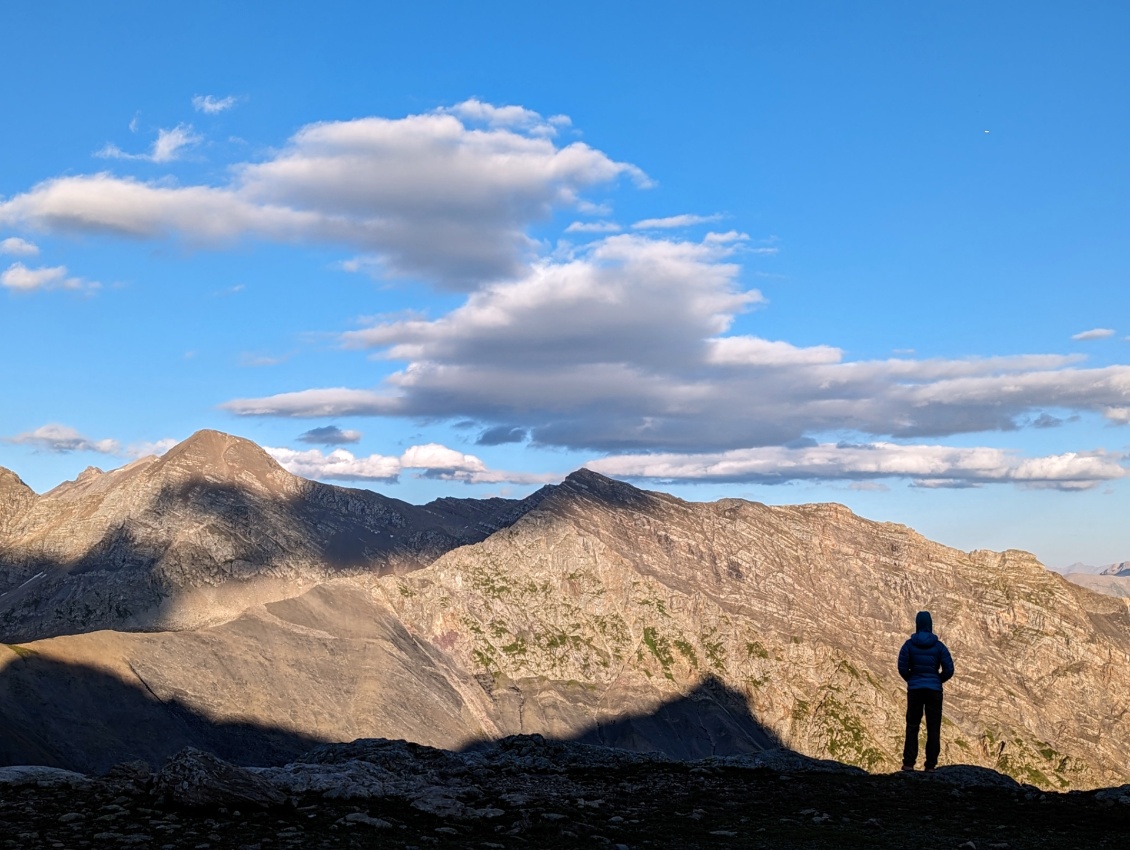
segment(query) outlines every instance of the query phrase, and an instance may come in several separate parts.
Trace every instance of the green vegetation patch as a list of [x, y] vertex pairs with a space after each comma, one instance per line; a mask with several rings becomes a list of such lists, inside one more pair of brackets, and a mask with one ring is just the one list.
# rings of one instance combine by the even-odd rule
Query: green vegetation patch
[[726, 662], [726, 651], [722, 642], [709, 640], [704, 636], [702, 642], [704, 651], [712, 667], [721, 672], [725, 670]]
[[668, 678], [673, 678], [668, 670], [674, 663], [674, 659], [669, 642], [652, 627], [645, 627], [642, 640], [649, 650], [659, 662]]
[[674, 647], [688, 660], [693, 667], [697, 668], [699, 663], [697, 654], [693, 646], [688, 642], [682, 639], [677, 639], [673, 641]]
[[497, 663], [492, 655], [486, 651], [478, 649], [474, 649], [471, 653], [472, 659], [481, 667], [488, 670], [493, 669], [497, 669]]
[[827, 747], [829, 755], [836, 760], [871, 770], [883, 762], [883, 755], [879, 749], [875, 747], [860, 718], [844, 703], [830, 696], [822, 702], [818, 716], [823, 723], [828, 739]]
[[754, 658], [769, 659], [769, 651], [759, 642], [754, 640], [746, 642], [746, 647], [747, 657]]

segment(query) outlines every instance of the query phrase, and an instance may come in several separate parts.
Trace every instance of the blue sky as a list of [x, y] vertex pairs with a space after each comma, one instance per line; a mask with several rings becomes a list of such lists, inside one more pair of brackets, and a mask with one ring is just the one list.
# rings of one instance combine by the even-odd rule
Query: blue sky
[[440, 495], [522, 495], [581, 466], [696, 500], [733, 496], [774, 503], [837, 501], [870, 518], [903, 523], [957, 548], [1027, 548], [1053, 567], [1130, 558], [1124, 519], [1130, 469], [1130, 203], [1130, 115], [1124, 107], [1130, 10], [1120, 3], [794, 3], [378, 3], [108, 4], [6, 4], [0, 11], [1, 104], [0, 170], [0, 461], [42, 493], [90, 465], [111, 468], [209, 427], [256, 440], [296, 473], [422, 502]]

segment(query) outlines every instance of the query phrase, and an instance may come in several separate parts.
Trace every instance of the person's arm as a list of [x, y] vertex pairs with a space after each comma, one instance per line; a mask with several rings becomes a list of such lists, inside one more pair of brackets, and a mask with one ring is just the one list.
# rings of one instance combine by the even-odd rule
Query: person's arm
[[940, 677], [943, 683], [950, 679], [954, 674], [954, 665], [951, 654], [948, 649], [943, 643], [939, 642], [940, 652], [940, 662], [941, 666]]
[[910, 661], [909, 642], [905, 642], [900, 650], [898, 658], [898, 671], [900, 675], [904, 680], [909, 681], [912, 670]]

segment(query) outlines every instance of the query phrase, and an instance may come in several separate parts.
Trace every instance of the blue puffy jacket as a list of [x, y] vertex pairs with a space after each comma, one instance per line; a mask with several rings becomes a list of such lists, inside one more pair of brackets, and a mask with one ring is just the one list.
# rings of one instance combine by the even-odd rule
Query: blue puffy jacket
[[949, 650], [933, 633], [920, 631], [911, 636], [902, 646], [898, 659], [898, 671], [907, 684], [909, 689], [928, 689], [942, 691], [942, 684], [954, 675], [954, 664]]

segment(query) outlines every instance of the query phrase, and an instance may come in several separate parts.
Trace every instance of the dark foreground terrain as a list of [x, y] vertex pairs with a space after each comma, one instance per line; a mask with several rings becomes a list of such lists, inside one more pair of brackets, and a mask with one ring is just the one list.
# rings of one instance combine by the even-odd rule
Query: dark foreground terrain
[[400, 742], [364, 741], [318, 748], [286, 768], [248, 769], [234, 767], [202, 753], [187, 750], [154, 775], [139, 762], [94, 779], [50, 771], [0, 770], [0, 848], [255, 848], [478, 847], [482, 848], [645, 847], [714, 848], [947, 848], [1006, 849], [1123, 847], [1130, 830], [1130, 786], [1094, 792], [1044, 793], [982, 768], [950, 766], [929, 774], [867, 775], [853, 769], [785, 753], [689, 762], [544, 741], [537, 737], [508, 739], [475, 752], [455, 754]]

